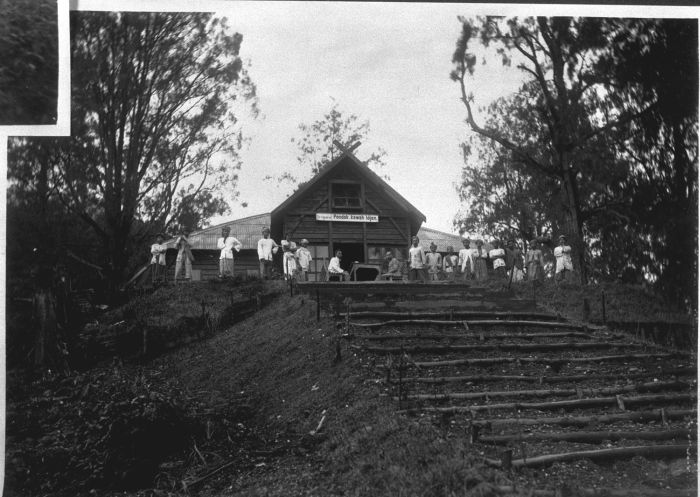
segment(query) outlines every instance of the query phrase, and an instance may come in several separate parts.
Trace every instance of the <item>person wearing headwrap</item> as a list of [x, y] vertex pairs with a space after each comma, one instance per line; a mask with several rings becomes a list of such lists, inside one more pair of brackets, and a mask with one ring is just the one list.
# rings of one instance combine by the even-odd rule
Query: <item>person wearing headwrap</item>
[[461, 279], [467, 280], [471, 278], [474, 271], [474, 266], [472, 258], [472, 252], [470, 248], [470, 242], [469, 238], [462, 239], [463, 247], [459, 252], [458, 259], [458, 265], [461, 275]]
[[156, 237], [156, 243], [151, 245], [151, 252], [152, 256], [151, 261], [152, 278], [153, 284], [159, 283], [165, 281], [166, 261], [166, 257], [167, 245], [163, 243], [164, 241], [164, 235], [160, 232]]
[[559, 282], [568, 279], [569, 275], [573, 273], [573, 267], [571, 255], [571, 247], [566, 242], [566, 237], [563, 235], [559, 235], [559, 245], [554, 250], [554, 255], [556, 259], [555, 276], [555, 280]]
[[308, 272], [310, 268], [310, 264], [313, 259], [311, 253], [307, 247], [309, 243], [307, 239], [302, 239], [300, 243], [301, 247], [297, 248], [296, 254], [299, 265], [299, 281], [308, 281]]
[[447, 246], [447, 253], [443, 259], [443, 272], [449, 281], [454, 281], [456, 275], [459, 271], [459, 258], [457, 254], [455, 254], [453, 246]]
[[262, 230], [262, 238], [258, 240], [257, 250], [259, 262], [260, 277], [263, 279], [270, 279], [273, 265], [273, 259], [274, 255], [278, 250], [278, 245], [270, 236], [270, 229], [265, 226]]
[[527, 273], [526, 275], [528, 280], [542, 282], [544, 279], [544, 258], [539, 246], [537, 239], [533, 239], [529, 244], [528, 250], [526, 254], [525, 261]]
[[189, 230], [185, 229], [177, 239], [175, 245], [178, 252], [176, 260], [174, 280], [176, 283], [184, 264], [185, 274], [184, 279], [189, 282], [192, 277], [192, 262], [194, 262], [194, 258], [191, 249], [191, 245], [188, 239]]
[[500, 240], [494, 240], [492, 243], [494, 248], [489, 252], [489, 258], [492, 259], [494, 272], [496, 276], [502, 279], [505, 278], [506, 273], [505, 250], [501, 246]]
[[515, 241], [512, 239], [508, 241], [506, 249], [506, 264], [508, 271], [512, 271], [511, 280], [515, 282], [519, 282], [523, 280], [524, 275], [523, 270], [523, 258], [522, 253]]
[[441, 254], [437, 252], [437, 245], [433, 242], [431, 242], [430, 247], [430, 251], [426, 255], [426, 261], [428, 270], [428, 274], [431, 281], [438, 281], [439, 279], [442, 262], [442, 258]]
[[425, 271], [426, 259], [423, 249], [419, 245], [419, 238], [416, 236], [412, 236], [412, 245], [409, 251], [409, 281], [414, 281], [420, 279], [422, 282], [427, 280]]
[[478, 281], [486, 281], [488, 278], [488, 272], [487, 265], [488, 253], [483, 247], [483, 241], [479, 239], [476, 242], [476, 248], [472, 249], [471, 256], [473, 267], [472, 271], [474, 279]]
[[230, 227], [222, 227], [222, 236], [217, 241], [217, 247], [221, 250], [219, 262], [219, 278], [230, 277], [234, 276], [234, 260], [233, 251], [239, 252], [243, 245], [234, 237], [230, 236]]

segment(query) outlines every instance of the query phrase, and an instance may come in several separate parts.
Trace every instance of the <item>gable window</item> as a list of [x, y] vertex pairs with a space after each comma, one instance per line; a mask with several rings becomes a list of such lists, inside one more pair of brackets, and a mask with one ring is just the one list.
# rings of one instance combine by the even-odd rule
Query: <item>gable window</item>
[[343, 183], [333, 183], [332, 188], [333, 208], [344, 209], [362, 209], [361, 189], [361, 184]]

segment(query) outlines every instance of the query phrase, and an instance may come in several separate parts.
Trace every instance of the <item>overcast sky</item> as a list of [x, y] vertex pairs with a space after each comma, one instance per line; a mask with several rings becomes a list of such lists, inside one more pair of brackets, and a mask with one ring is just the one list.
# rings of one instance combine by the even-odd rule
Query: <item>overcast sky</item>
[[[290, 138], [299, 136], [298, 125], [320, 119], [332, 106], [334, 98], [345, 113], [353, 113], [370, 122], [370, 136], [355, 153], [361, 160], [381, 145], [387, 152], [385, 173], [389, 175], [391, 185], [427, 216], [426, 226], [452, 232], [452, 220], [459, 207], [455, 184], [459, 181], [462, 159], [459, 145], [468, 131], [464, 123], [465, 111], [460, 101], [459, 86], [450, 80], [451, 58], [460, 29], [457, 14], [470, 15], [470, 8], [464, 5], [305, 3], [273, 3], [231, 4], [229, 9], [220, 9], [235, 30], [243, 34], [242, 56], [251, 62], [250, 74], [257, 86], [262, 117], [254, 123], [243, 127], [252, 141], [243, 155], [243, 168], [240, 175], [240, 202], [233, 204], [233, 218], [269, 211], [285, 199], [293, 187], [264, 181], [264, 176], [278, 174], [288, 167], [296, 165], [297, 151]], [[515, 69], [503, 70], [499, 59], [493, 59], [477, 72], [471, 87], [478, 105], [517, 90], [520, 76]]]
[[[124, 0], [118, 7], [125, 10], [213, 10], [227, 17], [232, 28], [244, 36], [240, 55], [250, 63], [249, 73], [257, 86], [261, 114], [260, 119], [243, 122], [243, 130], [251, 141], [242, 155], [243, 163], [239, 181], [240, 199], [232, 204], [232, 216], [212, 220], [218, 222], [271, 211], [290, 194], [292, 187], [264, 181], [265, 176], [278, 174], [296, 163], [297, 151], [290, 138], [299, 136], [298, 124], [317, 121], [331, 108], [333, 96], [344, 113], [353, 113], [370, 123], [370, 137], [355, 153], [361, 160], [381, 145], [387, 152], [385, 172], [394, 188], [427, 216], [426, 226], [451, 232], [453, 219], [460, 206], [455, 188], [463, 162], [459, 145], [468, 133], [458, 84], [450, 80], [451, 58], [460, 30], [457, 15], [498, 14], [517, 15], [552, 14], [675, 16], [697, 16], [697, 10], [645, 6], [642, 13], [638, 7], [497, 5], [475, 4], [306, 2], [156, 2]], [[469, 85], [477, 106], [485, 106], [495, 99], [516, 91], [521, 81], [521, 74], [515, 67], [503, 68], [499, 57], [486, 54], [486, 65], [479, 65]], [[108, 10], [115, 7], [98, 0], [77, 0], [78, 8]]]

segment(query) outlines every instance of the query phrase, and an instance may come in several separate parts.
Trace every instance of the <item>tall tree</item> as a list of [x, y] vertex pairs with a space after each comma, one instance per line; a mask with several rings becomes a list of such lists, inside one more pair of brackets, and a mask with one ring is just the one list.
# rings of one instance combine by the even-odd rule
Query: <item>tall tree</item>
[[[310, 124], [300, 123], [298, 128], [302, 135], [291, 139], [292, 143], [296, 144], [298, 150], [297, 165], [295, 169], [286, 171], [277, 177], [267, 176], [268, 181], [272, 179], [294, 185], [298, 185], [318, 173], [321, 167], [341, 155], [342, 151], [333, 142], [340, 142], [344, 147], [349, 147], [367, 138], [370, 133], [370, 125], [368, 120], [362, 121], [357, 115], [344, 113], [335, 100], [330, 110], [320, 119]], [[386, 151], [379, 146], [363, 161], [378, 174], [382, 174], [382, 169], [385, 165]]]
[[632, 133], [618, 140], [618, 149], [631, 165], [629, 178], [621, 186], [623, 193], [633, 201], [633, 226], [646, 243], [640, 255], [646, 262], [646, 271], [655, 277], [660, 288], [672, 302], [690, 309], [697, 309], [698, 204], [698, 24], [694, 19], [628, 19], [618, 21], [611, 51], [599, 61], [597, 70], [613, 74], [615, 85], [622, 90], [610, 96], [613, 105], [637, 110], [648, 105], [651, 110], [641, 119], [633, 123]]
[[[243, 140], [236, 112], [246, 107], [256, 112], [255, 87], [248, 76], [239, 54], [242, 35], [231, 33], [225, 21], [209, 14], [73, 12], [71, 16], [73, 84], [72, 138], [53, 140], [54, 151], [48, 155], [54, 192], [66, 208], [92, 228], [104, 245], [112, 280], [116, 285], [122, 280], [135, 240], [178, 221], [182, 213], [203, 200], [220, 209], [224, 194], [232, 197], [240, 165], [238, 156]], [[14, 164], [9, 175], [22, 169], [23, 164]]]
[[[508, 150], [515, 159], [556, 180], [561, 203], [565, 229], [568, 233], [575, 253], [575, 264], [584, 283], [588, 280], [585, 260], [584, 221], [580, 188], [580, 176], [585, 168], [593, 164], [593, 160], [576, 161], [577, 152], [588, 145], [589, 141], [601, 134], [619, 129], [648, 112], [647, 107], [630, 112], [622, 112], [611, 109], [607, 113], [592, 112], [585, 106], [590, 102], [597, 102], [609, 86], [609, 81], [595, 71], [592, 63], [608, 43], [607, 26], [598, 19], [588, 18], [487, 18], [468, 19], [460, 17], [462, 28], [453, 57], [454, 68], [450, 76], [460, 84], [462, 100], [467, 112], [467, 122], [472, 130]], [[475, 40], [486, 46], [494, 45], [505, 65], [514, 61], [538, 93], [537, 104], [530, 107], [530, 111], [539, 115], [547, 141], [545, 149], [533, 150], [512, 141], [500, 131], [479, 125], [476, 121], [472, 107], [473, 97], [467, 90], [467, 76], [473, 74], [477, 61], [477, 56], [468, 50], [469, 42]]]

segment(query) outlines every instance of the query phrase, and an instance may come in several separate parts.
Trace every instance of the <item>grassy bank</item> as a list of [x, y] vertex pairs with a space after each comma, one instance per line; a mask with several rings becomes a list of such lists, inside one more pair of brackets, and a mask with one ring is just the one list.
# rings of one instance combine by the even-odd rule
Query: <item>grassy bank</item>
[[[396, 404], [376, 380], [376, 365], [355, 355], [338, 337], [341, 331], [327, 316], [317, 323], [315, 302], [308, 297], [283, 294], [253, 316], [206, 339], [192, 343], [137, 366], [114, 363], [71, 378], [38, 380], [22, 389], [9, 377], [10, 395], [8, 457], [13, 495], [27, 495], [16, 486], [36, 475], [48, 446], [56, 465], [28, 495], [116, 495], [289, 496], [404, 496], [497, 495], [495, 485], [509, 485], [513, 476], [483, 466], [482, 455], [469, 442], [468, 434], [450, 428], [450, 417], [436, 425], [426, 419], [396, 415]], [[96, 441], [107, 434], [113, 413], [152, 421], [157, 412], [167, 412], [173, 429], [154, 442], [163, 445], [147, 463], [153, 466], [149, 490], [123, 490], [116, 478], [86, 480], [80, 469], [96, 455], [72, 439], [85, 432]], [[593, 297], [605, 289], [614, 317], [654, 320], [668, 315], [662, 303], [640, 290], [611, 286], [582, 288], [575, 285], [545, 285], [537, 289], [537, 301], [549, 309], [575, 319], [582, 317], [582, 298], [591, 298], [591, 314], [595, 320]], [[146, 300], [134, 301], [111, 314], [112, 321], [137, 316], [146, 321], [175, 323], [185, 315], [199, 312], [202, 300], [224, 306], [231, 299], [229, 287], [212, 285], [164, 288]], [[530, 299], [532, 288], [525, 285], [514, 285], [516, 293]], [[76, 466], [58, 465], [68, 450]], [[118, 412], [108, 398], [114, 392], [119, 393]], [[575, 481], [551, 481], [552, 486], [577, 485]], [[136, 412], [128, 403], [138, 397]], [[530, 495], [524, 487], [513, 495]], [[89, 393], [96, 387], [106, 395]], [[94, 423], [86, 432], [83, 424]], [[63, 443], [68, 449], [54, 450]]]

